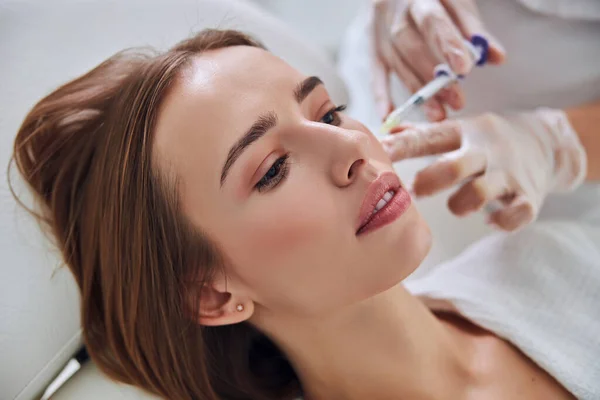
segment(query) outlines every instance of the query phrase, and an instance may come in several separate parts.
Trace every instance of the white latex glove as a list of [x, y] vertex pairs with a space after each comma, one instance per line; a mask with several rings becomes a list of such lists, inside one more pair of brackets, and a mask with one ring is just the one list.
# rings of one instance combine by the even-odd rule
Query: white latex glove
[[[389, 81], [390, 73], [395, 73], [412, 94], [433, 78], [434, 67], [443, 62], [448, 64], [456, 74], [466, 75], [474, 65], [474, 61], [464, 43], [475, 34], [480, 34], [487, 38], [490, 46], [488, 60], [492, 64], [500, 64], [504, 59], [504, 51], [499, 43], [485, 28], [480, 17], [474, 0], [371, 0], [370, 21], [370, 30], [372, 42], [372, 84], [378, 112], [383, 119], [393, 109]], [[464, 94], [458, 85], [453, 85], [428, 102], [425, 107], [426, 114], [431, 121], [438, 121], [444, 119], [446, 114], [443, 104], [447, 104], [456, 110], [464, 107]]]
[[489, 222], [505, 230], [512, 231], [534, 220], [546, 196], [550, 193], [572, 191], [585, 179], [587, 162], [585, 150], [563, 111], [546, 109], [540, 109], [533, 112], [502, 116], [494, 114], [486, 114], [469, 119], [417, 125], [404, 125], [397, 128], [393, 134], [382, 139], [383, 145], [393, 161], [429, 155], [447, 153], [417, 174], [414, 182], [413, 191], [417, 196], [431, 195], [457, 184], [459, 188], [449, 199], [448, 204], [450, 211], [459, 216], [473, 212], [492, 202], [501, 207], [489, 215]]

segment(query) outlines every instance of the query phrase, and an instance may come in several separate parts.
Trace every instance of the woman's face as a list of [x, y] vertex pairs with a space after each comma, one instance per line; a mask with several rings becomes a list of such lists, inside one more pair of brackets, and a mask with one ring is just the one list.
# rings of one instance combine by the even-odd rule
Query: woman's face
[[[168, 168], [178, 176], [184, 212], [217, 246], [225, 256], [228, 293], [269, 311], [311, 315], [327, 312], [364, 299], [396, 285], [419, 265], [429, 249], [430, 240], [428, 227], [395, 182], [391, 162], [378, 141], [363, 125], [337, 112], [325, 88], [317, 79], [308, 78], [269, 52], [254, 47], [238, 46], [206, 52], [197, 57], [175, 86], [162, 107], [156, 131], [155, 150], [161, 167]], [[360, 224], [374, 211], [373, 199], [364, 201], [370, 194], [378, 201], [389, 188], [397, 195], [376, 215], [379, 219], [359, 231]]]

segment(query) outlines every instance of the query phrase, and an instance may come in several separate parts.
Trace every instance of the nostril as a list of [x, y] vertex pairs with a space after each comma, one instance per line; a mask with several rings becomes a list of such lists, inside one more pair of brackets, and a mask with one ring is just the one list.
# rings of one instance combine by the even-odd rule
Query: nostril
[[354, 178], [357, 172], [360, 167], [364, 162], [364, 160], [363, 159], [359, 159], [355, 161], [354, 161], [350, 167], [349, 171], [347, 176], [349, 180]]

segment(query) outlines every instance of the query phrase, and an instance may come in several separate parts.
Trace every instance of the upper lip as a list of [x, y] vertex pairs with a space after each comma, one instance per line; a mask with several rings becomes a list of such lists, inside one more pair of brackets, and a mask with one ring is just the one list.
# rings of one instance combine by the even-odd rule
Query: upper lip
[[385, 193], [391, 190], [397, 192], [401, 185], [399, 178], [395, 173], [389, 171], [380, 174], [368, 187], [360, 209], [356, 231], [358, 232], [361, 228], [367, 224], [373, 215], [373, 212], [379, 200], [383, 197]]

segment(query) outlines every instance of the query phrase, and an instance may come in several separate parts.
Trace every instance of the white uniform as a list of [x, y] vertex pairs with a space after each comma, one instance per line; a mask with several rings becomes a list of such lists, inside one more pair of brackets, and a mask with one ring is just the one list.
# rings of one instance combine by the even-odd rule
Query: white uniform
[[[547, 198], [538, 221], [515, 234], [496, 233], [478, 241], [457, 257], [406, 281], [407, 289], [422, 297], [431, 309], [452, 309], [481, 326], [510, 341], [578, 398], [587, 400], [600, 399], [600, 184], [585, 184], [574, 193]], [[574, 106], [600, 99], [600, 0], [478, 0], [480, 12], [489, 30], [495, 34], [507, 50], [507, 62], [501, 67], [488, 66], [472, 71], [463, 84], [467, 98], [467, 106], [461, 114], [470, 115], [488, 111], [526, 110], [541, 106], [560, 108]], [[340, 70], [349, 88], [351, 102], [348, 109], [350, 114], [366, 123], [374, 131], [381, 123], [374, 110], [370, 81], [369, 47], [366, 16], [363, 11], [350, 28], [339, 54]], [[395, 79], [391, 84], [396, 105], [409, 95]]]

